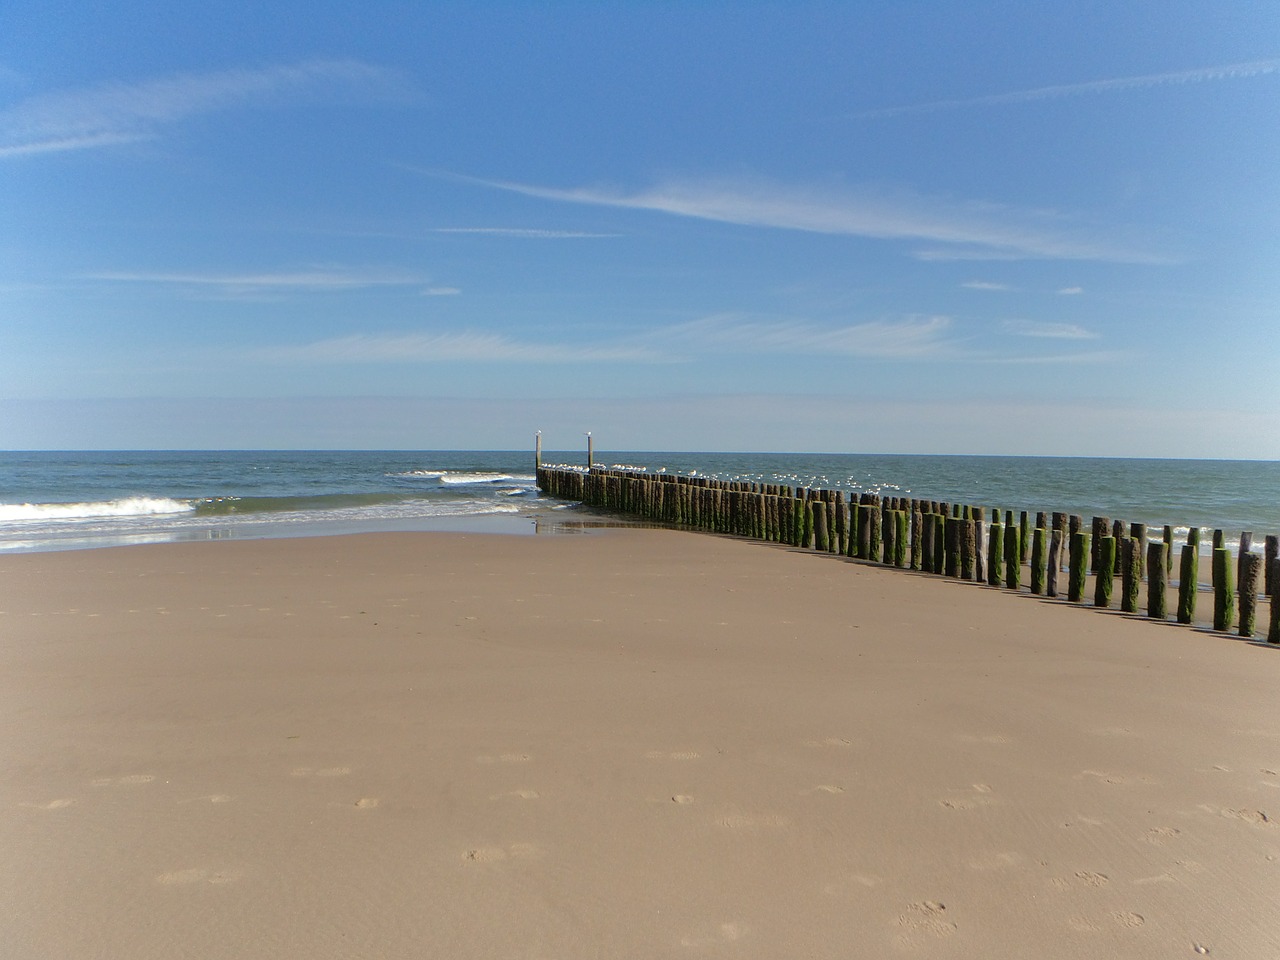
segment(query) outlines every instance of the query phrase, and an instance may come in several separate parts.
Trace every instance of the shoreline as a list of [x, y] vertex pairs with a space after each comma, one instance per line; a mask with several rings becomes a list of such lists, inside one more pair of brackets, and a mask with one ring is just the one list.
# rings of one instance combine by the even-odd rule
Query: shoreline
[[2, 887], [11, 939], [19, 956], [242, 957], [270, 942], [274, 956], [670, 956], [731, 951], [743, 956], [1193, 956], [1254, 957], [1280, 951], [1268, 893], [1280, 877], [1280, 719], [1273, 708], [1280, 662], [1249, 643], [1216, 643], [1199, 630], [1153, 630], [1126, 616], [1078, 616], [1064, 604], [1011, 602], [1006, 592], [707, 534], [636, 528], [565, 537], [400, 533], [203, 543], [0, 556], [0, 715], [6, 728]]

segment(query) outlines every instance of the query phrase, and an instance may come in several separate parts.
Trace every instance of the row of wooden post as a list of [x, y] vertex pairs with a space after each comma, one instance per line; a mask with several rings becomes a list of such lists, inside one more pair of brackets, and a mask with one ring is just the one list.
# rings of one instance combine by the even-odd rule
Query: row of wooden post
[[[1162, 541], [1149, 542], [1147, 525], [1094, 516], [1088, 529], [1080, 516], [1060, 513], [1020, 513], [992, 510], [989, 522], [983, 507], [865, 493], [845, 499], [845, 492], [621, 469], [544, 466], [538, 463], [537, 488], [547, 494], [647, 520], [775, 542], [887, 565], [1020, 590], [1023, 567], [1028, 567], [1031, 593], [1051, 597], [1060, 596], [1059, 573], [1067, 572], [1066, 597], [1071, 602], [1084, 602], [1089, 575], [1094, 576], [1093, 606], [1111, 608], [1118, 579], [1122, 612], [1139, 613], [1140, 586], [1146, 582], [1146, 616], [1160, 620], [1168, 619], [1174, 540], [1172, 527], [1164, 526]], [[1243, 534], [1235, 563], [1218, 529], [1212, 545], [1213, 629], [1255, 636], [1260, 577], [1270, 606], [1269, 642], [1280, 644], [1280, 539], [1267, 535], [1264, 556], [1251, 551], [1252, 534]], [[1195, 623], [1199, 570], [1200, 530], [1192, 527], [1180, 551], [1175, 616], [1178, 623]]]

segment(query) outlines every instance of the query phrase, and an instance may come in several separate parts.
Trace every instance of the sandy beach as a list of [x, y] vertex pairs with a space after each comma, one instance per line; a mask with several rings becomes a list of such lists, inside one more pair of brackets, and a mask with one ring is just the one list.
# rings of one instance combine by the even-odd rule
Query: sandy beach
[[773, 546], [676, 531], [636, 529], [535, 537], [433, 533], [159, 545], [0, 557], [1, 955], [18, 960], [97, 958], [817, 958], [1268, 958], [1280, 956], [1280, 651], [1226, 637]]

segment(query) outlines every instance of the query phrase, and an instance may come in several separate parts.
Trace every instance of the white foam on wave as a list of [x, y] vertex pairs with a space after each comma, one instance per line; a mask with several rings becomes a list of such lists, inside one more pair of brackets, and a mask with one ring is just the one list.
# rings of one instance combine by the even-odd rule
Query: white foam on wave
[[94, 518], [120, 518], [187, 514], [195, 511], [194, 503], [168, 498], [132, 497], [108, 501], [61, 503], [0, 504], [0, 522], [75, 520]]
[[512, 475], [502, 473], [480, 472], [468, 473], [464, 472], [454, 473], [446, 472], [440, 476], [440, 483], [448, 485], [486, 484], [501, 482], [509, 482], [515, 480]]

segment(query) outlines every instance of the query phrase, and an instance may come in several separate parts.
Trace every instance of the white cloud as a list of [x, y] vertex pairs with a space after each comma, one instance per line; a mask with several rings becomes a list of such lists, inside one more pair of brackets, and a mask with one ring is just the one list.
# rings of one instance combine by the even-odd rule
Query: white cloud
[[1005, 331], [1018, 336], [1040, 338], [1075, 340], [1097, 339], [1099, 335], [1075, 324], [1014, 319], [1004, 321], [1002, 325]]
[[960, 285], [962, 288], [985, 291], [1008, 291], [1012, 289], [1009, 285], [1003, 283], [973, 280], [964, 282]]
[[462, 294], [461, 288], [454, 287], [438, 286], [440, 287], [430, 287], [423, 291], [425, 296], [454, 296]]
[[662, 329], [654, 334], [654, 340], [675, 349], [682, 347], [695, 351], [807, 354], [881, 358], [918, 359], [947, 353], [952, 345], [944, 337], [950, 326], [950, 317], [938, 316], [892, 321], [873, 321], [835, 327], [823, 327], [808, 321], [790, 320], [751, 320], [732, 315], [718, 315]]
[[1145, 263], [1169, 263], [1169, 257], [1140, 243], [1119, 242], [1117, 228], [1089, 228], [1070, 218], [1041, 211], [1021, 210], [993, 203], [957, 201], [902, 191], [894, 193], [836, 186], [823, 188], [789, 186], [760, 181], [733, 180], [674, 181], [639, 190], [620, 190], [597, 187], [557, 188], [418, 170], [423, 173], [553, 201], [651, 211], [740, 225], [895, 240], [927, 240], [955, 246], [916, 255], [924, 259], [964, 258], [981, 259], [1061, 259]]
[[518, 341], [501, 334], [473, 333], [455, 333], [356, 335], [328, 339], [304, 345], [267, 348], [253, 352], [251, 358], [262, 362], [300, 364], [477, 362], [558, 363], [615, 362], [651, 363], [663, 361], [663, 356], [645, 346], [540, 344]]
[[185, 73], [131, 84], [112, 83], [90, 88], [37, 95], [0, 112], [0, 158], [92, 148], [151, 138], [165, 125], [196, 115], [240, 105], [269, 103], [283, 96], [312, 95], [338, 96], [360, 92], [384, 94], [403, 92], [401, 81], [392, 71], [353, 60], [319, 60], [261, 68], [240, 68], [202, 73]]
[[1270, 59], [1203, 68], [1049, 86], [970, 98], [938, 100], [926, 103], [865, 111], [850, 115], [850, 119], [885, 118], [908, 114], [978, 106], [1023, 103], [1042, 100], [1143, 88], [1240, 78], [1251, 78], [1280, 72], [1280, 59]]
[[1070, 287], [1064, 287], [1057, 290], [1057, 295], [1078, 295], [1084, 292], [1082, 287], [1078, 286], [1074, 286]]
[[623, 234], [549, 229], [492, 227], [452, 227], [450, 228], [434, 228], [431, 232], [446, 234], [471, 234], [519, 238], [546, 239], [614, 238]]
[[102, 271], [84, 275], [81, 279], [118, 282], [218, 288], [229, 291], [256, 291], [273, 290], [326, 291], [374, 287], [423, 284], [424, 277], [376, 269], [315, 268], [306, 270], [272, 273], [230, 273]]

